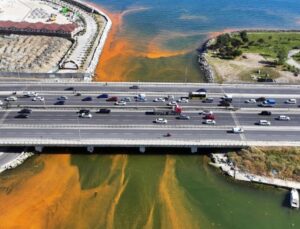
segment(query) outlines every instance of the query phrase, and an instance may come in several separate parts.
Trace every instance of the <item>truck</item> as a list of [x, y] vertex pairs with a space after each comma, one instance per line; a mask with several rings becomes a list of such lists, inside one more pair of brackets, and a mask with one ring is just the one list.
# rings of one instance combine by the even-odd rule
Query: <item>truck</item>
[[147, 101], [146, 96], [146, 94], [139, 94], [133, 98], [135, 98], [135, 101], [140, 102], [146, 102]]
[[170, 109], [158, 109], [154, 108], [153, 111], [146, 111], [145, 115], [180, 115], [182, 113], [182, 109], [179, 105], [175, 105], [177, 106], [174, 106]]

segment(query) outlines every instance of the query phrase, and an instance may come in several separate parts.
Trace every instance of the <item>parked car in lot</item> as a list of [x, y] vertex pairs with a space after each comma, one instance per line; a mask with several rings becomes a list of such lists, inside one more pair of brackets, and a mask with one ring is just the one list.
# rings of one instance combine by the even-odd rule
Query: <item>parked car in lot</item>
[[17, 114], [19, 115], [15, 116], [15, 118], [19, 119], [23, 119], [28, 118], [28, 114]]
[[165, 98], [158, 97], [160, 98], [156, 98], [152, 101], [155, 102], [165, 102]]
[[231, 130], [232, 133], [244, 133], [244, 131], [242, 127], [233, 127]]
[[246, 100], [245, 99], [245, 103], [253, 104], [256, 103], [256, 99], [252, 99], [254, 98]]
[[44, 97], [38, 96], [37, 97], [33, 97], [32, 100], [33, 101], [45, 101]]
[[91, 96], [90, 96], [83, 98], [82, 101], [92, 101], [93, 100]]
[[270, 111], [262, 111], [258, 114], [264, 116], [271, 116], [272, 114], [272, 112]]
[[280, 115], [275, 119], [282, 121], [289, 121], [290, 119], [290, 117], [285, 115]]
[[270, 126], [271, 124], [271, 122], [266, 120], [260, 120], [256, 123], [259, 125], [264, 126]]
[[13, 96], [8, 96], [10, 97], [5, 98], [5, 101], [17, 101], [17, 97]]
[[84, 118], [92, 118], [92, 114], [90, 113], [81, 113], [80, 112], [79, 117]]
[[183, 120], [190, 120], [190, 116], [182, 114], [181, 115], [176, 117], [176, 119]]
[[56, 99], [62, 101], [68, 100], [68, 97], [66, 96], [61, 96]]
[[112, 111], [109, 109], [102, 108], [100, 109], [99, 110], [97, 113], [106, 114], [108, 114]]
[[167, 119], [163, 118], [157, 118], [154, 122], [154, 123], [161, 124], [167, 124], [168, 123]]
[[297, 100], [295, 99], [289, 99], [284, 102], [287, 104], [296, 104], [297, 102]]
[[28, 114], [32, 113], [32, 110], [27, 108], [23, 108], [25, 109], [21, 109], [18, 113]]
[[118, 97], [114, 96], [112, 96], [111, 98], [110, 96], [107, 100], [106, 98], [106, 101], [111, 102], [117, 102], [118, 101]]
[[207, 119], [203, 121], [203, 124], [211, 125], [215, 125], [216, 123], [216, 121], [212, 119]]

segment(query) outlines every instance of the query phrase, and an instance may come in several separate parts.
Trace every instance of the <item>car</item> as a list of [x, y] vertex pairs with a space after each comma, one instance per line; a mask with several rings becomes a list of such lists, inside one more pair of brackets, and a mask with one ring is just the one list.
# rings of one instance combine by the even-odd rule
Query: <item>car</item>
[[210, 111], [206, 110], [200, 113], [200, 114], [205, 116], [208, 115], [213, 115], [214, 114], [213, 111]]
[[67, 87], [69, 88], [65, 88], [65, 90], [70, 91], [74, 91], [74, 87]]
[[19, 114], [16, 116], [14, 117], [19, 119], [20, 118], [21, 119], [28, 118], [28, 114]]
[[231, 104], [229, 101], [225, 100], [221, 100], [219, 104], [219, 106], [229, 107]]
[[118, 97], [114, 96], [111, 96], [113, 97], [109, 97], [109, 98], [105, 100], [108, 102], [117, 102], [118, 101]]
[[101, 108], [103, 109], [99, 109], [98, 113], [104, 114], [108, 114], [112, 111], [109, 109]]
[[135, 100], [137, 102], [145, 102], [148, 100], [146, 98], [138, 97], [136, 97]]
[[201, 101], [204, 103], [213, 103], [214, 99], [215, 98], [207, 98]]
[[267, 99], [264, 97], [260, 97], [256, 99], [256, 102], [263, 102]]
[[163, 118], [157, 118], [154, 122], [154, 123], [161, 124], [167, 124], [168, 123], [167, 119]]
[[176, 119], [183, 120], [190, 120], [190, 116], [182, 114], [180, 116], [176, 117]]
[[130, 102], [131, 102], [131, 98], [127, 97], [123, 98], [122, 97], [121, 101]]
[[259, 114], [259, 115], [268, 116], [272, 115], [272, 112], [270, 111], [261, 111]]
[[207, 93], [207, 90], [203, 88], [199, 88], [201, 89], [196, 90], [196, 92], [203, 92]]
[[18, 113], [23, 114], [28, 114], [32, 113], [32, 110], [27, 108], [23, 108], [25, 109], [21, 109]]
[[253, 104], [256, 103], [256, 99], [252, 99], [254, 98], [246, 100], [245, 99], [245, 103]]
[[212, 119], [205, 119], [207, 120], [203, 121], [203, 124], [214, 125], [216, 124], [216, 121]]
[[57, 100], [62, 101], [68, 100], [68, 97], [66, 96], [61, 96], [57, 98]]
[[185, 98], [181, 98], [176, 101], [179, 103], [188, 103], [189, 101], [190, 100]]
[[82, 101], [92, 101], [93, 100], [91, 96], [90, 96], [83, 98]]
[[38, 93], [36, 92], [28, 91], [26, 92], [27, 91], [23, 92], [23, 96], [26, 97], [37, 97], [38, 95]]
[[176, 101], [172, 101], [167, 104], [169, 106], [176, 106], [177, 104], [177, 102]]
[[17, 101], [17, 97], [13, 96], [8, 96], [10, 97], [5, 98], [5, 101]]
[[260, 120], [256, 123], [259, 125], [264, 126], [270, 126], [271, 124], [271, 122], [266, 120]]
[[81, 114], [84, 113], [90, 113], [90, 110], [86, 109], [80, 109], [77, 113]]
[[284, 102], [287, 104], [296, 104], [297, 102], [297, 100], [295, 99], [289, 99]]
[[230, 94], [225, 94], [220, 98], [225, 101], [232, 102], [233, 98], [234, 97]]
[[204, 116], [203, 119], [205, 119], [208, 120], [206, 119], [215, 120], [215, 118], [214, 114], [208, 114]]
[[126, 105], [126, 102], [124, 101], [119, 101], [115, 102], [115, 105], [119, 105], [124, 106]]
[[259, 107], [273, 107], [276, 105], [272, 104], [263, 102], [263, 103], [258, 104]]
[[78, 92], [74, 94], [76, 95], [74, 96], [82, 96], [82, 93]]
[[38, 96], [34, 97], [33, 96], [32, 101], [45, 101], [44, 97]]
[[1, 99], [0, 101], [0, 105], [3, 105], [3, 101]]
[[290, 119], [290, 117], [285, 115], [280, 115], [275, 119], [282, 121], [289, 121]]
[[109, 98], [109, 95], [107, 94], [101, 94], [96, 98], [105, 98], [105, 99]]
[[169, 96], [165, 97], [165, 100], [168, 101], [173, 101], [174, 99], [174, 95], [167, 95]]
[[152, 101], [155, 102], [165, 102], [165, 98], [158, 97], [160, 98], [156, 98]]
[[139, 89], [141, 88], [137, 85], [133, 85], [128, 88], [130, 89]]
[[92, 118], [92, 114], [90, 113], [80, 113], [79, 116], [81, 118]]
[[231, 130], [232, 133], [244, 133], [244, 129], [241, 127], [233, 127]]
[[57, 101], [54, 105], [64, 105], [65, 104], [65, 100], [61, 100]]

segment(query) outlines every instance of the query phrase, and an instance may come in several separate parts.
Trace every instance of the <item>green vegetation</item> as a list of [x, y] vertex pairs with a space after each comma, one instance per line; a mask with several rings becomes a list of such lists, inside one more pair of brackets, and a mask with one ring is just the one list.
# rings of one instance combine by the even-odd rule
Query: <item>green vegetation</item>
[[298, 181], [300, 182], [300, 148], [287, 147], [285, 148], [276, 147], [272, 148], [257, 148], [245, 149], [241, 151], [237, 152], [232, 152], [228, 154], [229, 158], [234, 162], [237, 167], [245, 171], [259, 175], [279, 178], [284, 179], [288, 179]]
[[280, 74], [276, 69], [267, 67], [264, 67], [250, 71], [246, 71], [242, 72], [239, 74], [239, 78], [244, 81], [256, 81], [260, 79], [272, 79], [274, 80], [280, 77]]

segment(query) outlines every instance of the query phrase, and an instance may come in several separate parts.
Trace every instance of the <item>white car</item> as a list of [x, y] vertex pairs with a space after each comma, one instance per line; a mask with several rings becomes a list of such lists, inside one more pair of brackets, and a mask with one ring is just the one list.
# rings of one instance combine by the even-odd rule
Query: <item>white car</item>
[[256, 103], [256, 100], [255, 99], [249, 99], [244, 102], [246, 103], [252, 104]]
[[160, 124], [167, 124], [168, 123], [167, 119], [162, 118], [158, 118], [153, 122]]
[[180, 99], [178, 99], [177, 102], [180, 103], [188, 103], [190, 101], [188, 99], [184, 98]]
[[126, 102], [121, 100], [122, 101], [119, 101], [115, 102], [115, 105], [125, 106], [126, 104]]
[[120, 100], [126, 102], [131, 102], [131, 98], [127, 97], [123, 98]]
[[3, 103], [1, 99], [0, 101], [0, 105], [3, 105]]
[[271, 124], [271, 122], [266, 120], [259, 120], [258, 125], [266, 126], [270, 126]]
[[177, 102], [176, 101], [172, 101], [167, 104], [169, 106], [176, 106], [177, 104]]
[[68, 97], [66, 96], [61, 96], [57, 98], [57, 100], [64, 101], [68, 99]]
[[284, 102], [287, 104], [296, 104], [297, 102], [297, 100], [295, 99], [289, 99]]
[[33, 97], [32, 101], [44, 101], [45, 100], [44, 97], [38, 96], [37, 97]]
[[201, 114], [205, 116], [208, 115], [213, 115], [213, 112], [211, 111], [203, 111]]
[[92, 114], [90, 113], [81, 113], [80, 112], [79, 117], [84, 118], [92, 118]]
[[290, 117], [285, 115], [279, 115], [277, 118], [277, 120], [284, 121], [289, 121], [290, 119]]
[[17, 101], [17, 97], [13, 96], [8, 96], [10, 97], [5, 98], [5, 101]]
[[152, 101], [155, 102], [165, 102], [165, 99], [160, 97], [161, 98], [156, 98]]
[[37, 97], [38, 95], [38, 93], [37, 92], [29, 91], [27, 92], [23, 92], [23, 95], [27, 97]]
[[210, 125], [215, 125], [216, 123], [216, 121], [211, 119], [207, 119], [202, 123]]
[[239, 127], [233, 127], [231, 131], [233, 133], [244, 133], [244, 132], [243, 128]]

